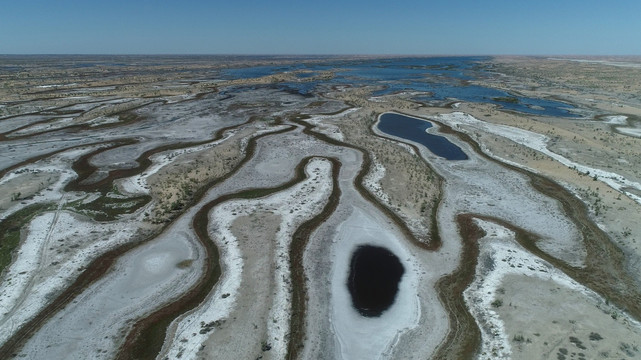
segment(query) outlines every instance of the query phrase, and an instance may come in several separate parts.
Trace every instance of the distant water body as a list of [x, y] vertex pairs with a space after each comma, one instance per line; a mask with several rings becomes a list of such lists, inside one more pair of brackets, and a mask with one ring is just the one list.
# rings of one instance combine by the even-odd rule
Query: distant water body
[[314, 73], [335, 69], [335, 76], [331, 79], [288, 84], [289, 88], [297, 89], [303, 95], [311, 93], [319, 84], [361, 86], [378, 86], [382, 89], [373, 92], [373, 96], [381, 96], [401, 92], [420, 92], [413, 99], [417, 101], [429, 103], [461, 100], [471, 102], [496, 104], [506, 109], [528, 114], [558, 117], [578, 117], [572, 112], [573, 106], [559, 101], [525, 97], [499, 90], [471, 84], [470, 81], [487, 75], [482, 64], [492, 59], [488, 57], [411, 57], [403, 58], [368, 59], [364, 60], [340, 60], [330, 59], [310, 64], [298, 63], [286, 65], [261, 66], [222, 70], [221, 75], [227, 79], [243, 79], [266, 76], [278, 73], [305, 70], [304, 74], [298, 75], [299, 78], [310, 77], [310, 72]]

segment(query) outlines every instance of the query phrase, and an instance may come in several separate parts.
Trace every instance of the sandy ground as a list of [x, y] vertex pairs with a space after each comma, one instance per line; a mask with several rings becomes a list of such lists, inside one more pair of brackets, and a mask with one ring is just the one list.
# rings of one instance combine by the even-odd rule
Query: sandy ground
[[14, 178], [3, 181], [0, 185], [0, 211], [5, 210], [12, 206], [17, 201], [19, 201], [24, 198], [28, 198], [40, 192], [56, 182], [59, 177], [57, 173], [48, 173], [35, 170], [37, 171], [21, 174]]
[[480, 357], [484, 359], [509, 358], [528, 359], [535, 357], [550, 358], [621, 358], [625, 356], [637, 356], [641, 329], [641, 324], [630, 318], [596, 294], [572, 280], [548, 263], [529, 253], [518, 245], [514, 239], [514, 233], [498, 225], [484, 221], [477, 220], [487, 235], [480, 240], [480, 251], [476, 279], [465, 292], [465, 298], [480, 325], [483, 336], [483, 346]]
[[[267, 345], [272, 343], [268, 340], [267, 323], [273, 320], [268, 317], [270, 306], [273, 302], [274, 280], [274, 239], [281, 221], [279, 216], [270, 211], [257, 211], [248, 215], [240, 216], [231, 224], [234, 234], [243, 250], [243, 267], [242, 278], [236, 298], [237, 302], [226, 318], [214, 327], [215, 334], [203, 336], [202, 344], [205, 348], [200, 351], [201, 356], [212, 358], [257, 358], [262, 355], [266, 359], [272, 354], [263, 350], [263, 342]], [[184, 347], [189, 348], [188, 344], [183, 343], [181, 338], [178, 348]]]
[[611, 112], [621, 112], [636, 115], [641, 114], [638, 95], [641, 90], [639, 83], [641, 76], [638, 57], [633, 63], [619, 59], [610, 62], [596, 61], [574, 61], [577, 59], [555, 59], [516, 57], [495, 58], [494, 70], [508, 76], [494, 77], [487, 80], [495, 86], [531, 94], [535, 93], [539, 96], [553, 96], [567, 99], [574, 103], [584, 104], [595, 109]]
[[641, 328], [638, 324], [628, 319], [617, 310], [605, 305], [602, 299], [595, 299], [577, 290], [554, 281], [522, 276], [506, 276], [502, 282], [503, 300], [510, 310], [498, 309], [499, 316], [504, 321], [506, 330], [512, 343], [512, 358], [529, 359], [539, 356], [559, 358], [559, 354], [566, 355], [566, 359], [577, 358], [593, 359], [598, 358], [633, 358], [639, 356]]

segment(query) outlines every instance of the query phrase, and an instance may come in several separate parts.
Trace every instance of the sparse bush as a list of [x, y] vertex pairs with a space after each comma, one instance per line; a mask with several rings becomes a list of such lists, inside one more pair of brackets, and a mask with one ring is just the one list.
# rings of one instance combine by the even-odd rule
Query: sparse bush
[[264, 351], [262, 352], [271, 350], [271, 344], [266, 341], [262, 341], [261, 344], [261, 350]]
[[574, 344], [580, 349], [585, 350], [586, 348], [582, 343], [582, 341], [577, 338], [573, 336], [570, 336], [569, 338], [570, 342]]
[[603, 339], [603, 338], [599, 333], [591, 332], [589, 336], [589, 339], [592, 341], [598, 341]]

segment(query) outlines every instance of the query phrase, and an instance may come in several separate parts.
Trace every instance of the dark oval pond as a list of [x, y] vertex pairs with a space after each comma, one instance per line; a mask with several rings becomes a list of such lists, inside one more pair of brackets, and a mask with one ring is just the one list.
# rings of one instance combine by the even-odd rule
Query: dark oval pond
[[387, 134], [416, 142], [425, 146], [434, 154], [449, 160], [465, 160], [469, 157], [463, 152], [461, 148], [451, 142], [445, 137], [427, 133], [425, 130], [433, 126], [430, 122], [399, 114], [393, 113], [385, 113], [380, 116], [378, 125], [378, 129]]
[[347, 284], [354, 308], [364, 317], [378, 317], [393, 304], [398, 291], [398, 286], [404, 272], [404, 268], [399, 259], [389, 250], [380, 246], [360, 245], [351, 256], [350, 271]]

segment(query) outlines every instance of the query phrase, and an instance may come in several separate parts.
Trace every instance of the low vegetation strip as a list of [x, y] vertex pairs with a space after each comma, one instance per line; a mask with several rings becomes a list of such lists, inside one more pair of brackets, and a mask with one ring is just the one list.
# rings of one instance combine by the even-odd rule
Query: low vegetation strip
[[[11, 135], [28, 128], [48, 123], [52, 121], [52, 119], [48, 118], [44, 120], [33, 122], [23, 126], [15, 128], [9, 131], [0, 134], [0, 141], [7, 140], [13, 141], [27, 139], [32, 137], [41, 136], [50, 133], [58, 132], [62, 130], [72, 130], [76, 132], [82, 131], [104, 129], [122, 126], [125, 123], [130, 123], [141, 118], [133, 112], [134, 110], [157, 103], [164, 103], [164, 100], [153, 100], [137, 105], [129, 107], [124, 110], [114, 112], [109, 116], [117, 116], [122, 120], [118, 122], [95, 126], [89, 123], [76, 123], [78, 119], [70, 125], [55, 128], [22, 135]], [[34, 112], [33, 114], [41, 114], [51, 112], [52, 110]], [[81, 113], [82, 111], [71, 112], [71, 114]], [[79, 118], [87, 115], [87, 113], [83, 113]], [[53, 120], [57, 120], [59, 118], [53, 118]], [[87, 112], [92, 112], [92, 109]], [[57, 113], [60, 114], [59, 110]]]
[[336, 158], [328, 158], [332, 163], [332, 192], [327, 203], [320, 213], [302, 224], [293, 234], [289, 252], [290, 262], [290, 272], [292, 279], [293, 286], [292, 301], [292, 312], [290, 320], [290, 334], [287, 351], [287, 359], [297, 359], [300, 353], [300, 349], [304, 346], [305, 334], [306, 307], [307, 297], [307, 289], [304, 265], [304, 253], [311, 235], [336, 209], [340, 200], [341, 192], [338, 182], [338, 177], [340, 173], [341, 164]]
[[112, 144], [120, 140], [115, 141], [102, 141], [67, 147], [50, 152], [40, 155], [29, 158], [29, 159], [0, 170], [0, 179], [10, 172], [26, 165], [31, 164], [43, 159], [71, 150], [75, 149], [79, 149], [94, 146], [98, 146]]
[[474, 359], [478, 353], [481, 343], [481, 333], [475, 320], [468, 309], [463, 296], [463, 292], [471, 284], [474, 279], [479, 252], [478, 240], [484, 236], [484, 232], [474, 222], [474, 216], [470, 214], [459, 214], [456, 219], [463, 242], [461, 260], [456, 270], [452, 273], [441, 278], [436, 284], [439, 298], [448, 314], [450, 328], [446, 338], [437, 349], [433, 357], [435, 359]]

